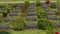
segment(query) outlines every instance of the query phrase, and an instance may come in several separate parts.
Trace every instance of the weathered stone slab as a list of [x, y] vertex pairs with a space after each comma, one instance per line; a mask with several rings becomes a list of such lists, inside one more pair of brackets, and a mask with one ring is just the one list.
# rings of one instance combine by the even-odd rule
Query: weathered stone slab
[[29, 20], [33, 20], [33, 21], [37, 20], [35, 17], [27, 16], [26, 20], [27, 18], [28, 22]]
[[9, 16], [18, 16], [18, 14], [16, 13], [10, 13]]
[[57, 20], [57, 17], [54, 15], [48, 15], [47, 17], [48, 19]]

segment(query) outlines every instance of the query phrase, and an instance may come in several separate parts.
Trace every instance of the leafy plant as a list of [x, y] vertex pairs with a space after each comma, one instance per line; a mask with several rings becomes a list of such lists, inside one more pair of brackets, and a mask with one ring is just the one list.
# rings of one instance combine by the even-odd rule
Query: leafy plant
[[11, 34], [11, 33], [4, 31], [0, 31], [0, 34]]
[[8, 7], [7, 9], [7, 13], [10, 13], [10, 9]]
[[60, 15], [60, 12], [55, 12], [56, 15]]
[[6, 7], [4, 5], [0, 5], [0, 8]]
[[3, 14], [3, 17], [5, 17], [7, 16], [7, 12], [3, 12], [2, 16]]
[[24, 21], [25, 20], [20, 19], [22, 18], [18, 18], [16, 19], [9, 22], [11, 23], [9, 23], [12, 29], [13, 28], [15, 30], [21, 30], [25, 29], [26, 25]]
[[38, 20], [37, 27], [38, 25], [38, 29], [40, 29], [44, 30], [45, 28], [45, 21], [43, 20]]
[[50, 21], [49, 23], [45, 23], [45, 26], [46, 34], [55, 34], [53, 33], [57, 31], [56, 30], [52, 24], [51, 23]]
[[25, 6], [28, 7], [29, 7], [29, 1], [25, 1]]
[[36, 2], [36, 6], [40, 6], [41, 4], [40, 5], [40, 0], [37, 0]]
[[53, 3], [52, 5], [51, 3], [50, 8], [56, 8], [56, 7]]
[[44, 13], [41, 12], [38, 16], [38, 18], [45, 18], [47, 14], [43, 12]]

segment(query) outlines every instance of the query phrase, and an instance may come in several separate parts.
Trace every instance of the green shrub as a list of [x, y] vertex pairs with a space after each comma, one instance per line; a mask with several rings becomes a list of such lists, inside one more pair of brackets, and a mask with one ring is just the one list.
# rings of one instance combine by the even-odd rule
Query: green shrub
[[38, 25], [38, 29], [40, 29], [44, 30], [45, 28], [45, 23], [44, 25], [45, 21], [43, 20], [38, 20], [37, 27]]
[[3, 17], [5, 17], [7, 16], [7, 12], [3, 12], [2, 16], [3, 14]]
[[23, 20], [20, 18], [18, 18], [18, 19], [10, 21], [10, 23], [9, 23], [11, 27], [12, 28], [14, 28], [12, 29], [19, 31], [17, 30], [21, 30], [25, 29], [26, 25], [24, 21], [25, 20]]
[[0, 30], [0, 34], [11, 34], [9, 32], [1, 31]]
[[51, 4], [50, 8], [55, 8], [57, 7], [53, 4]]
[[[51, 24], [51, 22], [47, 23], [45, 23], [45, 26], [46, 34], [54, 34], [55, 30], [54, 26]], [[50, 24], [49, 25], [49, 23], [50, 23]]]
[[43, 12], [39, 14], [38, 17], [39, 18], [45, 18], [47, 14], [44, 12]]
[[36, 3], [36, 6], [40, 6], [41, 4], [40, 3]]
[[10, 9], [8, 7], [7, 9], [7, 13], [10, 13]]
[[0, 5], [0, 8], [6, 7], [4, 5]]
[[40, 0], [37, 0], [36, 2], [36, 6], [40, 6], [41, 5]]
[[25, 1], [25, 6], [28, 7], [29, 5], [29, 1]]
[[60, 15], [60, 12], [55, 12], [56, 15]]

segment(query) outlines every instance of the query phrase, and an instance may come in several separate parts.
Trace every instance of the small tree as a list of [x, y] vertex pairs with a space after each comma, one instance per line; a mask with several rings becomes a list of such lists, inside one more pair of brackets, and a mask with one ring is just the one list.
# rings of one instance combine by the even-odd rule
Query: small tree
[[3, 12], [2, 16], [3, 14], [3, 17], [5, 17], [7, 16], [7, 12]]

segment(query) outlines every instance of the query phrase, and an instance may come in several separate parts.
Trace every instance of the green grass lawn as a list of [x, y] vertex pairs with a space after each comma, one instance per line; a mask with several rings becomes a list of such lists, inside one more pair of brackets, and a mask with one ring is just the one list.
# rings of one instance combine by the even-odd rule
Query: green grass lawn
[[46, 34], [46, 32], [42, 30], [38, 30], [34, 29], [33, 30], [29, 30], [17, 31], [11, 31], [11, 34]]
[[[4, 0], [4, 1], [25, 1], [25, 0]], [[45, 1], [45, 0], [41, 0], [41, 1]], [[51, 0], [51, 1], [55, 1], [55, 0]], [[3, 0], [0, 0], [0, 1], [3, 1]], [[34, 0], [31, 0], [31, 1], [34, 1]], [[30, 0], [29, 0], [30, 1]], [[56, 1], [57, 1], [57, 0]]]
[[[44, 30], [32, 29], [28, 30], [27, 28], [27, 30], [19, 31], [11, 31], [11, 34], [46, 34], [46, 31]], [[60, 28], [56, 30], [59, 32], [60, 34]]]
[[[9, 1], [7, 2], [14, 1], [27, 1], [25, 0], [4, 0], [4, 2], [6, 2]], [[28, 0], [31, 1], [36, 1], [34, 0]], [[0, 0], [1, 3], [3, 0]]]

